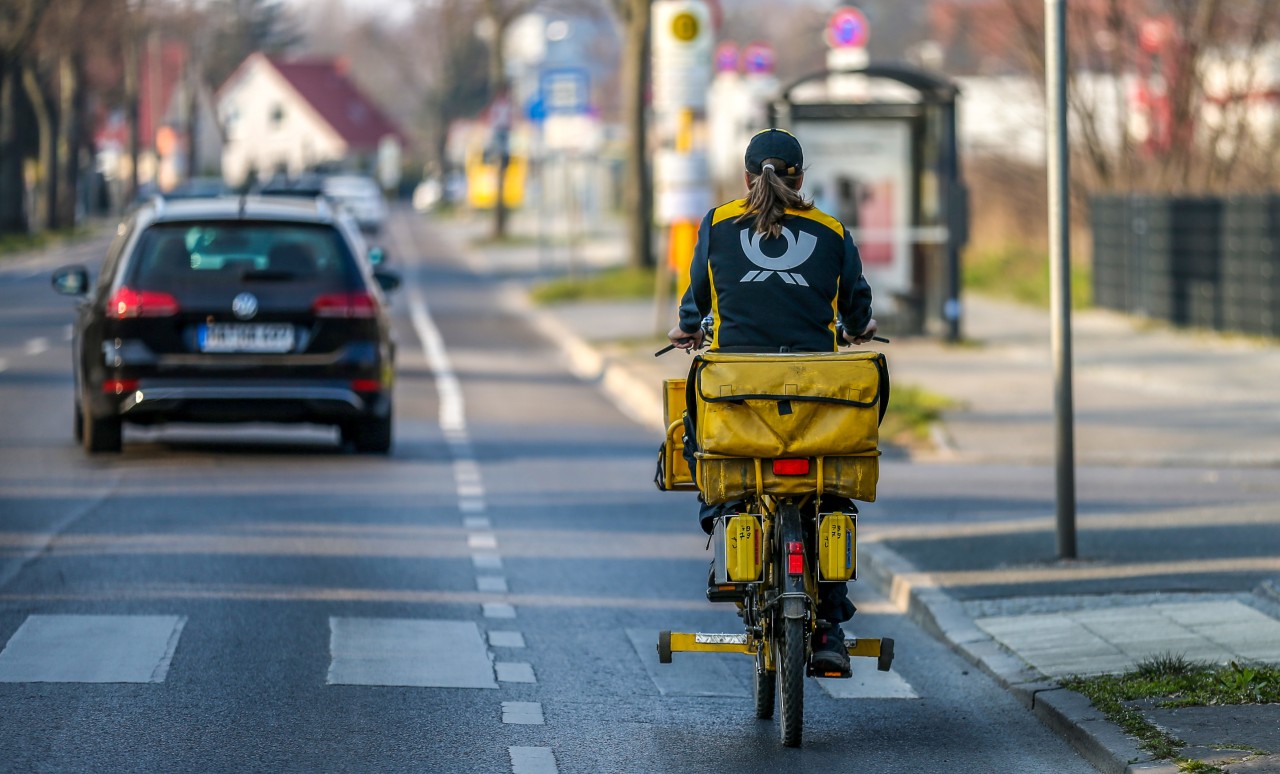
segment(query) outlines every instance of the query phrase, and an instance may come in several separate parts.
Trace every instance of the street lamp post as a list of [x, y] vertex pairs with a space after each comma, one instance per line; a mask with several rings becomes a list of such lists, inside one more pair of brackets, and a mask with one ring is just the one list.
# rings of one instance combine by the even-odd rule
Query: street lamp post
[[1059, 559], [1073, 559], [1077, 557], [1073, 419], [1071, 334], [1070, 323], [1071, 301], [1069, 251], [1069, 180], [1067, 98], [1066, 0], [1046, 0], [1046, 94], [1047, 106], [1048, 204], [1050, 247], [1051, 341], [1055, 402], [1057, 547]]

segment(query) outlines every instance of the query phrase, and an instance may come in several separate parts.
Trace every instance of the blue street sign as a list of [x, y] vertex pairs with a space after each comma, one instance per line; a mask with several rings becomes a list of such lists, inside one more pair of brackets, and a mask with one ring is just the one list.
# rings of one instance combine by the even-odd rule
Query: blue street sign
[[576, 115], [588, 112], [590, 108], [590, 78], [587, 69], [578, 67], [562, 67], [544, 70], [540, 77], [540, 99], [545, 115]]

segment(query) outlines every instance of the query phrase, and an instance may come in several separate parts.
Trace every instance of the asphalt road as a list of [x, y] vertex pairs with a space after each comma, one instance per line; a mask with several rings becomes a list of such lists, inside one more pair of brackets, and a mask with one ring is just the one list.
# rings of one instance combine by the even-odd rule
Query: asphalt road
[[[741, 656], [677, 655], [675, 665], [659, 666], [654, 648], [658, 629], [732, 631], [739, 619], [702, 598], [708, 559], [689, 495], [659, 494], [650, 483], [657, 439], [621, 414], [596, 387], [572, 377], [556, 350], [503, 305], [495, 280], [469, 273], [423, 219], [401, 211], [386, 239], [406, 283], [393, 300], [399, 344], [394, 453], [386, 459], [339, 451], [331, 429], [267, 427], [126, 429], [124, 454], [89, 459], [72, 440], [69, 324], [73, 303], [48, 289], [48, 268], [101, 254], [102, 242], [0, 269], [0, 645], [0, 771], [118, 771], [715, 772], [1085, 772], [1093, 769], [997, 686], [860, 584], [853, 585], [860, 611], [850, 633], [896, 638], [898, 656], [890, 675], [855, 661], [855, 681], [807, 682], [805, 744], [799, 751], [780, 747], [776, 724], [752, 718], [749, 661]], [[894, 462], [896, 489], [926, 491], [946, 497], [929, 470]]]

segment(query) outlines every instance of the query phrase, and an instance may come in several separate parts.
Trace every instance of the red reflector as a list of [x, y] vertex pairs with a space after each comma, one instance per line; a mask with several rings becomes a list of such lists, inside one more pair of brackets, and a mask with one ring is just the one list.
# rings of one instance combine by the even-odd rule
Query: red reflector
[[179, 308], [176, 298], [172, 294], [155, 291], [137, 291], [126, 287], [122, 287], [106, 301], [106, 315], [111, 318], [122, 319], [140, 317], [158, 317], [171, 316], [177, 313]]
[[382, 386], [381, 382], [376, 379], [355, 379], [351, 381], [351, 389], [357, 392], [377, 392], [381, 390]]
[[787, 572], [791, 575], [798, 575], [803, 573], [803, 543], [799, 541], [791, 541], [786, 544], [787, 564]]
[[317, 297], [312, 304], [312, 312], [320, 317], [341, 318], [371, 318], [375, 316], [376, 307], [372, 296], [365, 291], [355, 291], [324, 294]]
[[132, 392], [136, 390], [139, 383], [137, 379], [108, 379], [103, 382], [102, 389], [102, 393], [110, 395], [119, 395], [128, 392]]
[[772, 461], [772, 468], [775, 475], [805, 475], [809, 473], [810, 467], [809, 459], [805, 458], [798, 459], [776, 459]]

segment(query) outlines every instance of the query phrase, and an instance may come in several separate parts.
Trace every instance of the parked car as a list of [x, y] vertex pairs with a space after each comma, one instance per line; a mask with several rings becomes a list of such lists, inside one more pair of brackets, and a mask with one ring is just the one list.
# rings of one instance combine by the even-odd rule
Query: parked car
[[394, 346], [383, 293], [399, 286], [397, 275], [375, 268], [365, 256], [366, 246], [350, 217], [322, 199], [244, 197], [156, 201], [137, 209], [120, 227], [95, 284], [85, 266], [60, 267], [51, 278], [57, 292], [82, 298], [74, 325], [75, 433], [88, 452], [120, 452], [123, 422], [150, 425], [171, 422], [307, 422], [337, 425], [343, 439], [359, 451], [385, 453], [391, 448]]
[[384, 225], [387, 215], [387, 210], [380, 187], [371, 177], [356, 175], [335, 175], [324, 179], [323, 184], [324, 194], [350, 210], [362, 230], [369, 233], [378, 233]]
[[162, 194], [163, 198], [170, 200], [196, 198], [204, 198], [228, 195], [232, 193], [230, 187], [219, 177], [193, 177], [179, 184], [169, 191]]

